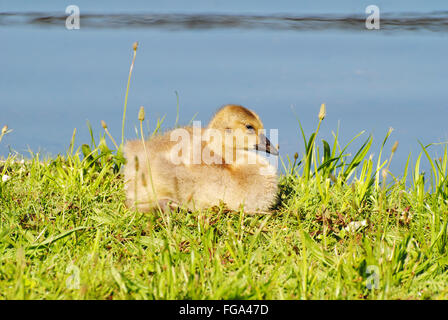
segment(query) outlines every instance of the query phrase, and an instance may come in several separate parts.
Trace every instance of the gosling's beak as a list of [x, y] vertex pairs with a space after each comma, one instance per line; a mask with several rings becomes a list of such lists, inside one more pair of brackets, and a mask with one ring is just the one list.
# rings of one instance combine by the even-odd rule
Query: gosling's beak
[[260, 141], [256, 146], [255, 144], [255, 149], [259, 151], [264, 151], [273, 155], [277, 155], [279, 154], [277, 149], [273, 146], [272, 147], [271, 143], [267, 137], [263, 134], [259, 134], [259, 141]]

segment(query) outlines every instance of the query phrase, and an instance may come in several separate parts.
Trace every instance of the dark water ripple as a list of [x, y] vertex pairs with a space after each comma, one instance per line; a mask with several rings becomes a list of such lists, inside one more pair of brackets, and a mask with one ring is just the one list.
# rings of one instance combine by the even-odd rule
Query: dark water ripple
[[[140, 28], [174, 30], [197, 30], [220, 29], [255, 29], [305, 31], [330, 30], [363, 31], [367, 30], [365, 26], [366, 15], [336, 15], [332, 14], [316, 15], [273, 15], [269, 16], [263, 15], [192, 14], [160, 14], [156, 13], [134, 14], [81, 14], [81, 28], [97, 29], [102, 28], [110, 29], [119, 28]], [[444, 32], [448, 31], [448, 12], [439, 11], [428, 13], [419, 13], [381, 14], [381, 30], [394, 31], [419, 31]], [[66, 14], [25, 13], [0, 13], [0, 27], [23, 25], [34, 25], [50, 27], [64, 27], [67, 16]]]

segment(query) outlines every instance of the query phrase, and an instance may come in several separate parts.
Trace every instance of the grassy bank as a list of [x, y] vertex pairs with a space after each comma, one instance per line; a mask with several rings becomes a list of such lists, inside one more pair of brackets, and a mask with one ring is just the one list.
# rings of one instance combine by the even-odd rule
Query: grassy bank
[[[316, 131], [307, 136], [302, 130], [304, 153], [282, 160], [278, 202], [269, 215], [249, 216], [242, 212], [230, 212], [221, 206], [201, 212], [174, 211], [164, 214], [157, 211], [146, 215], [124, 207], [124, 183], [120, 173], [124, 160], [122, 154], [128, 92], [137, 49], [135, 42], [125, 98], [121, 143], [117, 144], [110, 134], [105, 123], [99, 140], [95, 140], [90, 126], [91, 142], [74, 150], [76, 129], [67, 154], [43, 159], [36, 153], [24, 162], [19, 155], [10, 156], [0, 163], [0, 299], [427, 299], [446, 299], [448, 295], [447, 251], [448, 193], [448, 147], [443, 146], [442, 157], [435, 159], [432, 155], [434, 146], [422, 146], [414, 164], [408, 159], [401, 176], [393, 176], [388, 169], [398, 144], [388, 144], [390, 130], [381, 145], [381, 151], [374, 159], [371, 155], [372, 138], [358, 134], [345, 147], [339, 144], [337, 131], [332, 142], [319, 139], [319, 128], [325, 117], [325, 108], [320, 109]], [[144, 109], [139, 114], [141, 138], [147, 138], [149, 133], [143, 134]], [[424, 175], [420, 168], [423, 160], [432, 170]], [[352, 150], [352, 142], [365, 139], [358, 150]], [[4, 127], [0, 139], [12, 132]], [[160, 128], [160, 120], [154, 131]]]
[[[0, 206], [0, 299], [297, 299], [444, 299], [448, 298], [447, 247], [448, 195], [447, 174], [448, 154], [445, 146], [442, 158], [432, 159], [430, 155], [431, 147], [423, 147], [415, 163], [408, 162], [401, 177], [392, 176], [388, 169], [396, 148], [384, 139], [382, 151], [375, 159], [370, 156], [371, 137], [349, 156], [350, 146], [339, 146], [336, 133], [333, 142], [320, 141], [318, 129], [308, 137], [303, 133], [304, 154], [284, 161], [280, 184], [279, 200], [271, 215], [248, 216], [242, 212], [229, 212], [223, 207], [192, 213], [186, 211], [144, 214], [127, 209], [124, 205], [123, 180], [119, 172], [123, 161], [121, 153], [107, 146], [105, 132], [100, 139], [73, 151], [73, 141], [66, 155], [42, 160], [37, 153], [28, 160], [20, 161], [19, 156], [11, 156], [1, 163]], [[426, 161], [433, 170], [424, 176], [420, 172], [420, 161]]]

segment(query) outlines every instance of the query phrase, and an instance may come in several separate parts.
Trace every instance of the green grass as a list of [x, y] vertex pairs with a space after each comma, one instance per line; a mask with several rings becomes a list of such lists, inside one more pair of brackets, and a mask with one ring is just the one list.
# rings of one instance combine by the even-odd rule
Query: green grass
[[[11, 178], [0, 183], [0, 298], [5, 299], [426, 299], [446, 299], [448, 295], [447, 223], [448, 219], [447, 147], [441, 159], [431, 159], [428, 146], [422, 146], [422, 151], [412, 166], [409, 160], [401, 177], [391, 176], [386, 170], [393, 154], [384, 161], [385, 148], [377, 159], [367, 157], [373, 139], [369, 136], [360, 149], [351, 156], [347, 153], [349, 149], [339, 145], [337, 133], [332, 144], [319, 140], [317, 135], [303, 136], [305, 147], [304, 156], [285, 161], [280, 181], [279, 200], [271, 215], [248, 216], [242, 212], [228, 212], [221, 206], [202, 212], [140, 213], [124, 207], [123, 180], [119, 170], [124, 160], [120, 150], [109, 150], [103, 133], [98, 144], [92, 139], [91, 143], [73, 151], [75, 132], [68, 153], [56, 158], [41, 159], [37, 153], [21, 164], [18, 156], [9, 156], [0, 166], [0, 173]], [[419, 168], [424, 159], [433, 170], [425, 179]], [[386, 173], [390, 176], [384, 184]]]

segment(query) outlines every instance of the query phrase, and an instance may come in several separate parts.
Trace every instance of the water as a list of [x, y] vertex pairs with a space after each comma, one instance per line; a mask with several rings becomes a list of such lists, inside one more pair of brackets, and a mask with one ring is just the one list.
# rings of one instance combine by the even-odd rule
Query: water
[[[417, 139], [424, 143], [448, 141], [447, 57], [448, 5], [446, 1], [419, 2], [403, 1], [375, 1], [381, 12], [381, 30], [366, 30], [364, 25], [366, 1], [346, 1], [342, 4], [320, 0], [319, 5], [309, 2], [287, 1], [277, 4], [271, 1], [244, 2], [202, 1], [187, 2], [173, 1], [158, 2], [134, 1], [131, 5], [117, 1], [96, 2], [86, 1], [61, 2], [0, 1], [0, 126], [7, 124], [13, 131], [0, 143], [0, 156], [6, 156], [11, 149], [26, 155], [28, 149], [49, 154], [65, 153], [75, 127], [78, 144], [90, 142], [86, 119], [92, 123], [96, 137], [101, 131], [100, 120], [106, 121], [113, 136], [120, 141], [124, 96], [134, 40], [140, 43], [130, 90], [125, 138], [134, 138], [139, 106], [144, 105], [153, 128], [156, 119], [166, 114], [165, 128], [173, 127], [176, 117], [176, 90], [180, 99], [180, 123], [187, 124], [193, 117], [206, 123], [217, 108], [226, 103], [241, 104], [258, 111], [267, 128], [278, 128], [281, 157], [303, 151], [297, 116], [308, 135], [315, 129], [320, 103], [327, 103], [327, 115], [319, 137], [330, 140], [339, 123], [342, 144], [346, 143], [361, 130], [373, 135], [375, 154], [389, 127], [395, 128], [388, 146], [388, 150], [396, 139], [400, 144], [392, 165], [392, 170], [401, 170], [410, 151], [415, 155], [420, 151]], [[79, 5], [81, 12], [81, 30], [65, 30], [65, 7], [71, 4]], [[433, 155], [441, 151], [435, 147]]]

